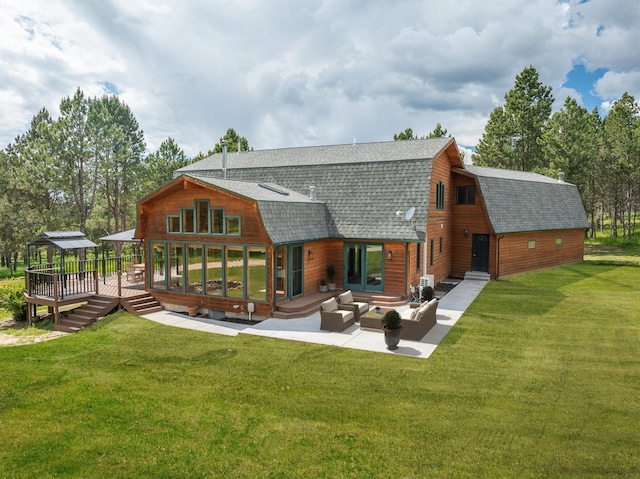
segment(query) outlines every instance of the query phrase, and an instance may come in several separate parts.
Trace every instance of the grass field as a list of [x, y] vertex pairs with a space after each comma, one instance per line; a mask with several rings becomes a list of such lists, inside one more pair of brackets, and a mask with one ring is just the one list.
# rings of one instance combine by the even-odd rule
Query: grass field
[[244, 335], [229, 337], [167, 327], [122, 312], [114, 315], [77, 334], [35, 345], [0, 348], [0, 477], [330, 477], [522, 477], [638, 477], [640, 466], [640, 294], [639, 267], [582, 264], [543, 271], [489, 283], [431, 357], [427, 360]]

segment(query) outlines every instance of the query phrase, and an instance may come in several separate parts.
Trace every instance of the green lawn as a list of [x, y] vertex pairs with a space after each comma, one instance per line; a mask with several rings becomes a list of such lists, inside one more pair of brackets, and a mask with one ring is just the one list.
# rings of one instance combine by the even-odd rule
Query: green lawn
[[167, 327], [121, 312], [78, 334], [36, 345], [0, 348], [0, 477], [262, 477], [269, 478], [486, 477], [491, 478], [638, 477], [640, 469], [640, 271], [639, 267], [582, 264], [543, 271], [490, 283], [428, 360], [243, 335], [228, 337]]

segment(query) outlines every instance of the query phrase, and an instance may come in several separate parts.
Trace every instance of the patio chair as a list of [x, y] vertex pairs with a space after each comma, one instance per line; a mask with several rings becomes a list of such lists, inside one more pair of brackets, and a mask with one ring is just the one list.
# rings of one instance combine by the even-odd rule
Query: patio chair
[[351, 290], [349, 290], [342, 293], [338, 296], [338, 300], [340, 305], [349, 307], [354, 313], [356, 323], [359, 322], [361, 315], [366, 314], [369, 310], [369, 304], [366, 300], [360, 299], [357, 301], [354, 300]]
[[346, 308], [342, 305], [339, 305], [335, 298], [332, 298], [321, 303], [320, 311], [321, 321], [320, 330], [337, 331], [343, 331], [355, 323], [355, 318], [354, 313], [351, 307]]

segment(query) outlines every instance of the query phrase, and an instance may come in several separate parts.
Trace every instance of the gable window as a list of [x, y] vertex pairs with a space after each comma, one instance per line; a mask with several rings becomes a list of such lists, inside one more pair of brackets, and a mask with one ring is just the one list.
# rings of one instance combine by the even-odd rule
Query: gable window
[[226, 216], [226, 235], [240, 235], [240, 216]]
[[212, 234], [224, 234], [224, 221], [223, 223], [224, 215], [224, 210], [221, 208], [211, 208], [212, 228]]
[[167, 215], [167, 233], [198, 234], [205, 234], [239, 236], [241, 235], [241, 217], [236, 215], [234, 216], [225, 214], [225, 209], [221, 207], [209, 207], [209, 200], [201, 199], [195, 201], [194, 207], [190, 208], [181, 208], [180, 214], [174, 215]]
[[167, 228], [169, 233], [179, 233], [181, 232], [180, 221], [180, 216], [175, 215], [171, 215], [167, 217]]
[[187, 208], [182, 210], [183, 222], [182, 227], [183, 225], [182, 232], [185, 233], [194, 233], [194, 208]]
[[436, 209], [439, 210], [444, 210], [445, 200], [445, 186], [443, 182], [442, 181], [438, 181], [436, 185]]
[[197, 224], [196, 229], [198, 234], [209, 234], [209, 205], [208, 201], [204, 200], [198, 200], [196, 202]]
[[456, 192], [456, 204], [461, 205], [471, 205], [475, 204], [475, 185], [470, 185], [468, 186], [461, 186], [457, 187]]

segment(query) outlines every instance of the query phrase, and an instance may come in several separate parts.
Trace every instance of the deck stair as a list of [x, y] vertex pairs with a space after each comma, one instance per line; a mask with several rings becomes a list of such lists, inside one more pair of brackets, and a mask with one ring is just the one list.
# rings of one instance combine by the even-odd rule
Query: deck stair
[[[271, 316], [281, 319], [290, 319], [306, 317], [318, 311], [322, 302], [333, 297], [337, 297], [344, 290], [338, 290], [324, 293], [316, 292], [296, 299], [277, 302], [277, 307]], [[394, 307], [406, 304], [408, 300], [396, 295], [386, 295], [382, 293], [377, 293], [358, 291], [353, 291], [353, 295], [355, 299], [362, 298], [367, 300], [371, 306], [379, 306]]]
[[54, 330], [68, 332], [77, 332], [89, 325], [94, 323], [100, 318], [109, 314], [113, 309], [117, 307], [119, 302], [118, 298], [96, 295], [89, 298], [86, 303], [70, 312], [66, 317], [60, 319], [59, 323], [54, 326]]
[[136, 315], [142, 315], [163, 310], [162, 305], [149, 293], [147, 292], [142, 294], [125, 298], [122, 298], [121, 303], [124, 308], [129, 312]]

